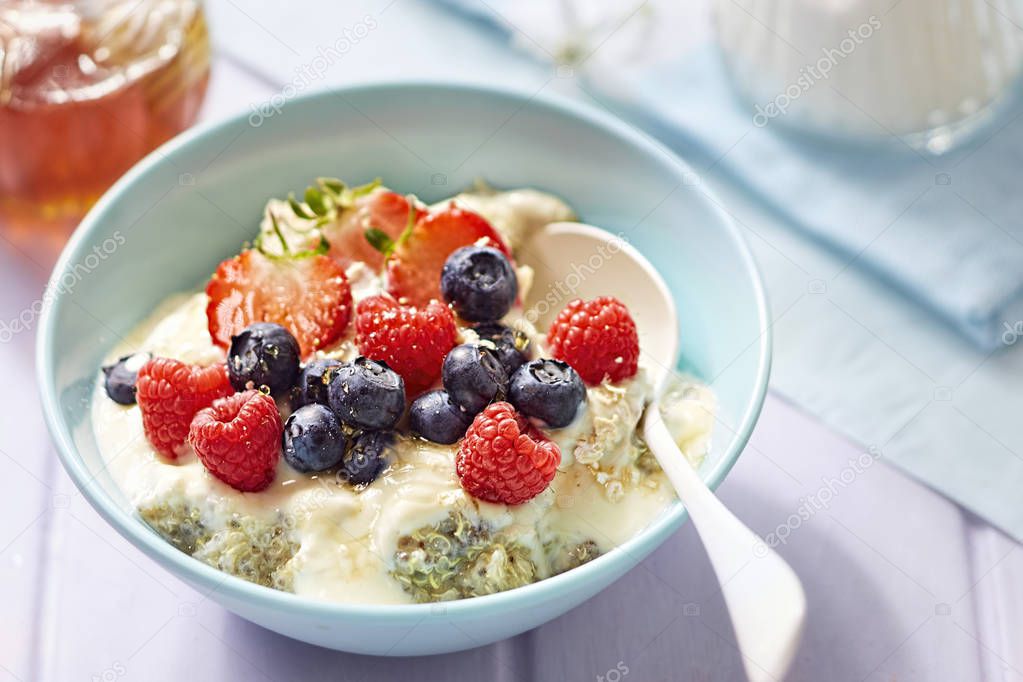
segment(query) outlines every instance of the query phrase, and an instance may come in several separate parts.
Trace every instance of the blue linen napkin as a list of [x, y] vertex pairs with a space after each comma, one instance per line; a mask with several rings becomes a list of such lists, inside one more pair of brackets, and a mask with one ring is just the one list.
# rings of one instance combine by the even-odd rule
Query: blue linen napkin
[[[796, 227], [835, 250], [849, 266], [866, 270], [947, 322], [983, 351], [997, 349], [1014, 333], [1023, 314], [1023, 192], [1019, 192], [1016, 175], [1023, 166], [1023, 118], [996, 122], [969, 145], [940, 158], [917, 153], [895, 140], [874, 146], [845, 143], [795, 133], [776, 120], [754, 125], [755, 107], [736, 94], [716, 47], [707, 47], [663, 64], [591, 69], [581, 75], [587, 91], [599, 101], [685, 155], [698, 168], [703, 164], [717, 166]], [[503, 1], [441, 0], [445, 4], [519, 37], [517, 41], [535, 52], [553, 52], [542, 48], [554, 17], [546, 25], [523, 14], [523, 5]], [[530, 10], [535, 17], [543, 13], [543, 8]]]
[[897, 142], [871, 147], [799, 135], [774, 124], [759, 127], [752, 122], [756, 110], [730, 89], [728, 75], [716, 49], [703, 49], [685, 61], [644, 70], [641, 77], [621, 79], [626, 88], [591, 83], [591, 91], [671, 145], [697, 150], [799, 228], [836, 250], [851, 266], [866, 269], [943, 318], [984, 351], [1002, 347], [1023, 314], [1023, 194], [1018, 189], [1017, 173], [1023, 168], [1023, 117], [1006, 122], [993, 140], [982, 131], [971, 144], [939, 158], [918, 154]]

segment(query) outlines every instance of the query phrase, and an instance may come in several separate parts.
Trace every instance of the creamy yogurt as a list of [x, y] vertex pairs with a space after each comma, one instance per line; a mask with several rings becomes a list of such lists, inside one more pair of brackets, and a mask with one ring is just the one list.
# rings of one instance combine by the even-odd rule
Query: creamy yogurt
[[[674, 493], [637, 433], [637, 424], [653, 391], [643, 367], [630, 381], [588, 387], [586, 400], [572, 425], [545, 433], [561, 447], [562, 462], [550, 488], [523, 505], [509, 506], [481, 502], [463, 491], [454, 469], [456, 448], [409, 437], [399, 439], [391, 465], [371, 484], [359, 490], [331, 473], [311, 475], [296, 472], [281, 458], [273, 485], [259, 493], [240, 493], [209, 474], [190, 449], [172, 463], [158, 455], [143, 435], [139, 407], [113, 403], [98, 385], [93, 400], [93, 425], [101, 452], [110, 473], [145, 520], [182, 550], [221, 569], [260, 583], [323, 600], [350, 603], [404, 603], [488, 593], [545, 578], [602, 554], [640, 532], [674, 500]], [[140, 349], [198, 365], [224, 361], [224, 351], [212, 343], [207, 328], [205, 293], [172, 295], [110, 355], [111, 359]], [[533, 228], [573, 215], [558, 199], [529, 190], [461, 195], [454, 199], [487, 217], [515, 248]], [[672, 389], [665, 420], [694, 464], [706, 453], [716, 407], [713, 392], [696, 382], [679, 381]], [[355, 301], [382, 291], [379, 278], [358, 262], [348, 269]], [[350, 334], [319, 355], [349, 359], [358, 354]], [[515, 312], [506, 319], [531, 336], [537, 356], [543, 354], [544, 339]], [[529, 283], [528, 264], [520, 266], [520, 283]]]

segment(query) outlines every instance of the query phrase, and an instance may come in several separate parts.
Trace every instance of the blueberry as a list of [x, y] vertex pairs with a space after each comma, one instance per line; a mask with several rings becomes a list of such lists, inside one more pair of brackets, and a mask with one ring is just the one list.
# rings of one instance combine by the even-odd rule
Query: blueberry
[[140, 352], [122, 357], [115, 363], [101, 368], [105, 375], [104, 384], [107, 395], [118, 404], [129, 405], [136, 403], [135, 388], [138, 371], [151, 357], [150, 353]]
[[530, 352], [530, 340], [523, 332], [512, 329], [500, 323], [485, 323], [472, 328], [484, 346], [488, 343], [493, 344], [493, 349], [509, 377], [525, 362], [529, 360]]
[[314, 404], [328, 405], [328, 389], [335, 372], [343, 365], [339, 360], [325, 358], [312, 360], [305, 364], [302, 368], [292, 393], [292, 407], [296, 409], [305, 405]]
[[340, 472], [351, 484], [367, 484], [373, 482], [395, 457], [393, 451], [397, 438], [394, 432], [389, 429], [379, 431], [365, 431], [356, 436], [344, 457]]
[[468, 246], [454, 251], [444, 264], [441, 275], [441, 290], [445, 299], [463, 319], [474, 322], [486, 322], [499, 320], [507, 313], [517, 297], [518, 287], [515, 273], [506, 256], [496, 249], [490, 247]]
[[409, 423], [411, 431], [433, 442], [443, 444], [451, 444], [463, 437], [473, 417], [453, 402], [446, 391], [437, 389], [419, 396], [412, 404], [409, 411]]
[[572, 422], [586, 394], [586, 389], [579, 374], [566, 363], [550, 359], [537, 359], [522, 365], [511, 378], [509, 389], [509, 400], [522, 414], [542, 420], [549, 428], [560, 428], [566, 426]]
[[508, 377], [496, 354], [488, 348], [473, 344], [463, 344], [452, 349], [445, 358], [442, 367], [442, 382], [452, 401], [471, 415], [477, 414], [492, 401], [503, 399], [507, 391]]
[[348, 441], [337, 418], [330, 409], [322, 405], [314, 403], [301, 407], [289, 416], [285, 423], [282, 438], [282, 449], [284, 458], [292, 467], [301, 472], [319, 472], [335, 467], [341, 462]]
[[239, 392], [251, 386], [256, 388], [267, 386], [272, 394], [278, 394], [291, 388], [299, 372], [300, 352], [299, 346], [294, 336], [282, 326], [274, 323], [259, 322], [248, 326], [238, 335], [232, 336], [227, 365], [231, 384]]
[[329, 405], [343, 422], [355, 428], [370, 429], [387, 429], [393, 427], [402, 415], [405, 405], [405, 392], [403, 379], [385, 364], [365, 357], [360, 357], [352, 362], [344, 364], [336, 370], [329, 387]]

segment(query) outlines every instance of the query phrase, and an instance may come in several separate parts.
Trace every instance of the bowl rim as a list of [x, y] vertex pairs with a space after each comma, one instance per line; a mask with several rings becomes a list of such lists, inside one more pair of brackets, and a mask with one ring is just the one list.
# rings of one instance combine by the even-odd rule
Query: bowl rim
[[[131, 515], [96, 484], [76, 450], [69, 427], [59, 407], [54, 363], [48, 360], [55, 356], [55, 320], [66, 301], [58, 286], [62, 273], [68, 268], [112, 206], [152, 169], [169, 161], [168, 157], [184, 147], [197, 145], [227, 129], [246, 124], [250, 113], [242, 112], [198, 125], [172, 138], [139, 161], [107, 190], [82, 220], [63, 249], [46, 286], [36, 343], [36, 373], [45, 420], [63, 466], [77, 487], [97, 512], [133, 545], [188, 584], [209, 586], [207, 597], [218, 591], [226, 598], [269, 610], [301, 611], [310, 616], [329, 618], [356, 618], [380, 624], [391, 624], [441, 613], [445, 620], [475, 617], [502, 607], [545, 601], [574, 582], [599, 575], [608, 561], [632, 561], [633, 565], [648, 553], [644, 546], [661, 536], [658, 545], [686, 519], [685, 508], [677, 501], [638, 534], [598, 558], [573, 570], [520, 587], [489, 595], [442, 602], [443, 610], [434, 603], [398, 604], [347, 603], [330, 602], [265, 587], [221, 571], [178, 550]], [[589, 104], [550, 94], [535, 95], [516, 88], [499, 85], [416, 79], [378, 81], [303, 94], [286, 102], [281, 112], [351, 95], [370, 95], [417, 89], [435, 94], [475, 95], [511, 102], [583, 122], [673, 166], [679, 176], [693, 171], [680, 157], [628, 123]], [[760, 271], [746, 241], [732, 219], [708, 189], [705, 204], [720, 220], [752, 282], [760, 331], [755, 387], [745, 406], [728, 451], [704, 479], [713, 491], [724, 479], [747, 444], [763, 406], [770, 374], [773, 339], [766, 293]]]

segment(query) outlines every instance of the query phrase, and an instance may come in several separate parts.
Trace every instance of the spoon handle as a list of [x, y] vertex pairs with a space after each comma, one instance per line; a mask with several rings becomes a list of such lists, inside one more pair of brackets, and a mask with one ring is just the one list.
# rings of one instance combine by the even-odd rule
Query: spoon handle
[[662, 420], [657, 402], [647, 408], [643, 426], [645, 440], [681, 499], [702, 541], [719, 582], [732, 622], [748, 679], [752, 682], [782, 680], [795, 654], [805, 620], [806, 600], [800, 581], [786, 562], [730, 512], [704, 483], [680, 450]]

